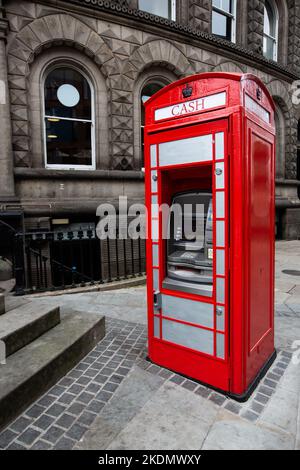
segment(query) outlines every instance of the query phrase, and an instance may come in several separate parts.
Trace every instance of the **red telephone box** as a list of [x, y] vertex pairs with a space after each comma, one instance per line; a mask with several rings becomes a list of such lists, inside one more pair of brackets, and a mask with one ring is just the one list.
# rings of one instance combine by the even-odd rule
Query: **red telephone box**
[[[248, 74], [206, 73], [186, 78], [164, 88], [146, 102], [145, 155], [146, 179], [146, 201], [148, 212], [147, 271], [149, 335], [149, 359], [154, 363], [206, 384], [242, 401], [247, 399], [276, 356], [274, 345], [274, 264], [275, 202], [275, 130], [273, 101], [265, 86], [256, 76]], [[182, 220], [170, 210], [166, 215], [165, 206], [175, 206], [188, 209], [184, 217], [185, 221], [189, 221], [187, 234]], [[202, 227], [200, 236], [187, 236], [197, 233], [197, 219]]]

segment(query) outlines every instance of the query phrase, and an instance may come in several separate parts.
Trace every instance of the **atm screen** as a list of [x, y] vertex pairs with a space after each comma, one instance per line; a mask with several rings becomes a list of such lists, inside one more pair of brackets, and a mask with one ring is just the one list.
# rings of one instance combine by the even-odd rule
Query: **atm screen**
[[176, 195], [172, 201], [172, 210], [169, 217], [169, 238], [167, 242], [167, 277], [164, 282], [164, 287], [173, 290], [199, 294], [199, 295], [212, 296], [213, 276], [213, 211], [212, 194], [207, 192], [194, 191]]

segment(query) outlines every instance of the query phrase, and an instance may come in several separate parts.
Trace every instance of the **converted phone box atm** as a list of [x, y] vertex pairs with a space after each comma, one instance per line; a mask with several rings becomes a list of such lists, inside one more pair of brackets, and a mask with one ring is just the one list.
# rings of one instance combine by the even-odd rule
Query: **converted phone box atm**
[[[186, 78], [164, 88], [147, 101], [145, 137], [146, 201], [148, 212], [147, 269], [149, 335], [149, 359], [154, 363], [215, 388], [241, 401], [247, 399], [276, 356], [274, 345], [274, 305], [275, 161], [275, 139], [274, 104], [264, 84], [256, 77], [249, 74], [207, 73]], [[175, 206], [187, 209], [181, 218], [171, 210], [166, 211], [162, 208]], [[203, 228], [197, 237], [197, 219]]]

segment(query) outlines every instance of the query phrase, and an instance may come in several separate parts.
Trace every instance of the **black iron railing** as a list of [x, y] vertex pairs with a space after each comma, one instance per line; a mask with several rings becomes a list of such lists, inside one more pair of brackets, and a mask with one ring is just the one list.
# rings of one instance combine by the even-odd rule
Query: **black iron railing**
[[144, 275], [145, 271], [145, 241], [141, 239], [134, 240], [130, 239], [107, 239], [102, 241], [97, 238], [95, 230], [82, 230], [67, 232], [40, 232], [14, 233], [14, 268], [16, 275], [16, 284], [15, 291], [16, 295], [55, 290], [59, 290], [124, 280]]

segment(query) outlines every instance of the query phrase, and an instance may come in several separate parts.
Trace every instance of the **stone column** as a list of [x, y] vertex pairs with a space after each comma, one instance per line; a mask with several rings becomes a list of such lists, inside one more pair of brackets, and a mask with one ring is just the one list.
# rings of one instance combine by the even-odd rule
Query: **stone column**
[[263, 43], [264, 21], [264, 0], [249, 0], [248, 3], [248, 48], [254, 52], [259, 54], [263, 54]]
[[[184, 2], [186, 8], [187, 5], [189, 10], [189, 15], [188, 22], [190, 27], [197, 30], [201, 31], [205, 33], [211, 33], [211, 15], [212, 13], [211, 2], [204, 0], [189, 0], [189, 2], [182, 1]], [[185, 4], [188, 3], [188, 5]]]
[[13, 166], [12, 135], [11, 124], [10, 105], [8, 83], [6, 45], [6, 39], [8, 28], [8, 23], [4, 16], [4, 10], [2, 6], [2, 1], [0, 0], [0, 121], [1, 125], [0, 134], [0, 202], [7, 202], [16, 200], [15, 193]]
[[300, 30], [299, 26], [300, 22], [300, 4], [299, 0], [288, 0], [289, 21], [289, 25], [288, 36], [289, 37], [288, 44], [288, 66], [293, 70], [295, 74], [300, 75]]

